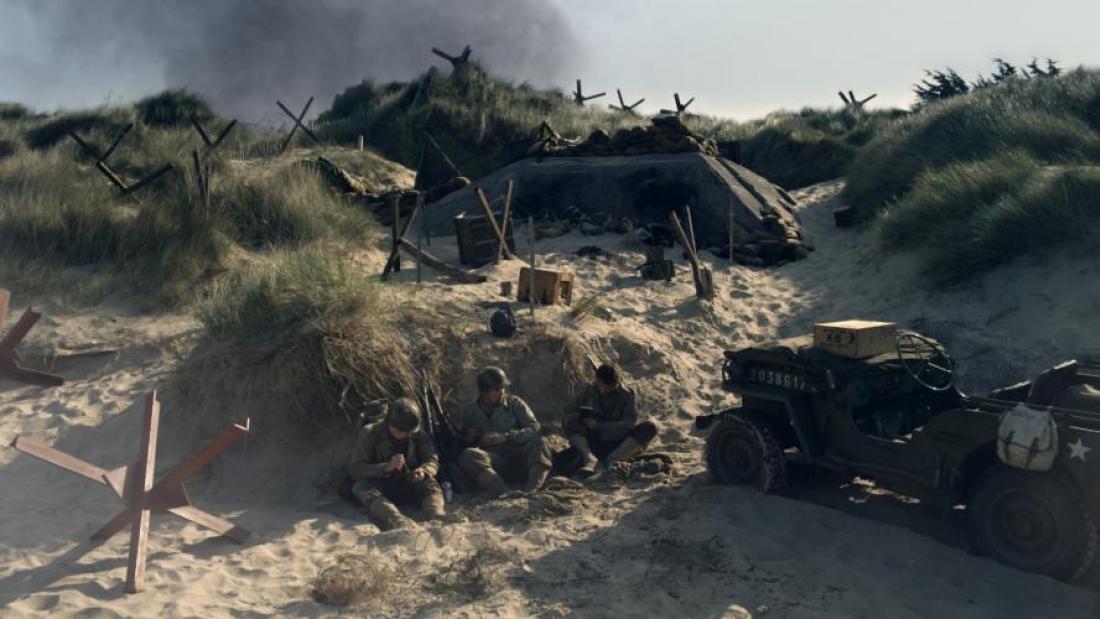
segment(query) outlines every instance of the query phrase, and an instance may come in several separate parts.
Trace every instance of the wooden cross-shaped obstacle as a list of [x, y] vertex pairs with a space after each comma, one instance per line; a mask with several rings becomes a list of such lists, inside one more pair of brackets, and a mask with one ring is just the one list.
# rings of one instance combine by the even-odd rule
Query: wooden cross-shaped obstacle
[[470, 46], [466, 45], [460, 55], [454, 56], [447, 53], [435, 47], [431, 49], [432, 53], [446, 60], [452, 65], [453, 73], [457, 72], [468, 66], [471, 52]]
[[[41, 313], [35, 312], [29, 307], [12, 329], [0, 341], [0, 373], [29, 384], [44, 387], [61, 386], [65, 380], [60, 376], [22, 367], [20, 356], [16, 349], [21, 342], [41, 317]], [[9, 307], [10, 292], [0, 288], [0, 331], [3, 327]]]
[[617, 97], [618, 95], [619, 105], [617, 106], [613, 104], [609, 105], [609, 108], [613, 110], [633, 113], [638, 106], [646, 100], [643, 98], [630, 105], [626, 104], [620, 89], [616, 89]]
[[849, 90], [846, 97], [844, 91], [838, 91], [838, 94], [844, 103], [846, 110], [850, 113], [857, 114], [862, 112], [865, 105], [870, 101], [877, 97], [877, 93], [871, 95], [861, 100], [854, 95], [853, 91]]
[[101, 155], [97, 149], [73, 131], [68, 132], [69, 136], [77, 143], [86, 154], [95, 159], [95, 166], [114, 186], [118, 188], [123, 196], [131, 195], [152, 182], [173, 168], [172, 164], [165, 164], [131, 184], [125, 183], [121, 178], [108, 164], [107, 160], [116, 149], [126, 135], [130, 132], [134, 125], [130, 123], [123, 129], [111, 144]]
[[695, 243], [693, 227], [691, 220], [690, 209], [686, 209], [689, 226], [690, 236], [684, 229], [674, 210], [668, 211], [669, 219], [677, 236], [687, 255], [692, 269], [693, 277], [697, 298], [702, 299], [713, 299], [714, 293], [713, 275], [709, 268], [705, 267], [700, 261]]
[[129, 525], [132, 529], [125, 589], [127, 593], [136, 593], [141, 589], [144, 579], [149, 526], [152, 513], [168, 512], [225, 536], [241, 544], [248, 540], [249, 532], [233, 523], [194, 507], [183, 485], [184, 481], [198, 472], [223, 451], [249, 432], [248, 425], [233, 424], [191, 459], [173, 468], [159, 481], [154, 482], [155, 461], [160, 415], [160, 403], [155, 390], [146, 397], [140, 452], [135, 463], [108, 471], [24, 436], [17, 436], [12, 444], [15, 449], [111, 488], [127, 505], [122, 511], [92, 535], [92, 540], [99, 543], [106, 541]]
[[574, 97], [574, 101], [578, 106], [583, 106], [586, 101], [606, 96], [606, 92], [601, 92], [593, 95], [587, 96], [583, 94], [581, 78], [576, 79], [576, 90], [572, 93]]
[[232, 119], [212, 141], [208, 133], [196, 119], [192, 118], [191, 123], [200, 136], [206, 147], [204, 152], [204, 156], [208, 155], [220, 146], [223, 141], [237, 124], [237, 119]]
[[675, 110], [661, 109], [659, 113], [663, 115], [670, 114], [679, 116], [685, 113], [689, 105], [694, 101], [694, 96], [685, 103], [682, 103], [678, 93], [674, 93]]
[[294, 125], [283, 142], [280, 149], [280, 154], [284, 153], [291, 141], [297, 129], [301, 128], [316, 144], [321, 145], [320, 141], [314, 133], [307, 127], [302, 122], [315, 98], [311, 96], [298, 116], [296, 116], [280, 101], [276, 101], [279, 108], [294, 121]]

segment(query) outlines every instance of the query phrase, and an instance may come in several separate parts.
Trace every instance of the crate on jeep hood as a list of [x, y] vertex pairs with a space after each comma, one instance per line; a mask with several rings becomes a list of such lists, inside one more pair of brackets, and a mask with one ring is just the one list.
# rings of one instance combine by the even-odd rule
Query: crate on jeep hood
[[897, 327], [894, 323], [852, 320], [817, 324], [814, 328], [814, 347], [841, 356], [858, 359], [868, 358], [894, 350]]

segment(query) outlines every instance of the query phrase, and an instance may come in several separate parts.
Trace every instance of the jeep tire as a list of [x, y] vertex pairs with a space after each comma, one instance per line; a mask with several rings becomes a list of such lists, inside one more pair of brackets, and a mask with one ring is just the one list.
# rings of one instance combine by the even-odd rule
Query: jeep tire
[[766, 493], [778, 492], [786, 486], [787, 476], [787, 465], [783, 450], [770, 427], [744, 416], [734, 414], [728, 416], [710, 431], [706, 441], [705, 454], [708, 469], [716, 481], [723, 484], [738, 485], [751, 485]]
[[972, 543], [978, 552], [1024, 571], [1049, 575], [1064, 581], [1075, 581], [1090, 571], [1097, 549], [1097, 522], [1087, 508], [1080, 491], [1072, 481], [1055, 472], [1042, 473], [1026, 471], [997, 465], [980, 479], [975, 493], [967, 509]]

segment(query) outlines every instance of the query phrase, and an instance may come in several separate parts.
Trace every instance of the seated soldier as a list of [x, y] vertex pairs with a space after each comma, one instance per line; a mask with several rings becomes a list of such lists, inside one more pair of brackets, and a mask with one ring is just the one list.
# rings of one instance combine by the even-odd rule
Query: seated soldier
[[597, 367], [594, 381], [583, 389], [567, 411], [567, 415], [563, 421], [563, 428], [571, 444], [580, 454], [582, 462], [576, 473], [580, 477], [592, 476], [600, 466], [599, 461], [603, 459], [605, 468], [626, 459], [642, 451], [656, 436], [658, 429], [653, 421], [644, 421], [638, 424], [634, 391], [622, 386], [618, 371], [614, 366], [606, 364]]
[[530, 492], [539, 489], [547, 478], [551, 465], [549, 444], [541, 434], [539, 424], [529, 406], [519, 397], [506, 393], [509, 383], [503, 369], [487, 366], [478, 373], [477, 380], [479, 395], [477, 401], [462, 417], [459, 430], [467, 447], [460, 455], [459, 462], [463, 472], [481, 488], [493, 496], [498, 496], [509, 489], [505, 480], [526, 480], [525, 490]]
[[444, 501], [442, 491], [435, 477], [440, 462], [430, 440], [420, 428], [420, 419], [416, 404], [411, 398], [401, 398], [392, 404], [384, 420], [368, 425], [361, 431], [353, 449], [349, 470], [350, 477], [354, 480], [353, 493], [362, 503], [370, 516], [382, 530], [412, 526], [412, 521], [401, 513], [395, 504], [418, 503], [428, 519], [438, 519], [444, 516]]

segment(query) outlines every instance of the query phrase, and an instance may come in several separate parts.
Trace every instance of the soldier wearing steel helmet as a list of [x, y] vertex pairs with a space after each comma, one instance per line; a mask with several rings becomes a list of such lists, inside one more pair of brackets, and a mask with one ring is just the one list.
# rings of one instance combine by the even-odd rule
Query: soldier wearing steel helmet
[[439, 460], [430, 439], [420, 428], [420, 417], [417, 411], [417, 405], [411, 398], [400, 398], [391, 404], [384, 419], [363, 428], [354, 446], [348, 472], [354, 481], [353, 493], [362, 503], [370, 517], [384, 530], [412, 526], [412, 521], [399, 510], [397, 505], [418, 504], [428, 519], [438, 519], [444, 516], [444, 501], [442, 491], [435, 478], [439, 465]]
[[540, 425], [527, 403], [517, 396], [508, 393], [509, 380], [502, 369], [490, 366], [482, 369], [477, 375], [478, 398], [462, 417], [460, 425], [463, 441], [466, 446], [459, 459], [461, 469], [483, 490], [496, 497], [509, 489], [505, 480], [523, 480], [527, 491], [537, 490], [545, 481], [551, 468], [551, 455], [549, 445], [541, 433]]

